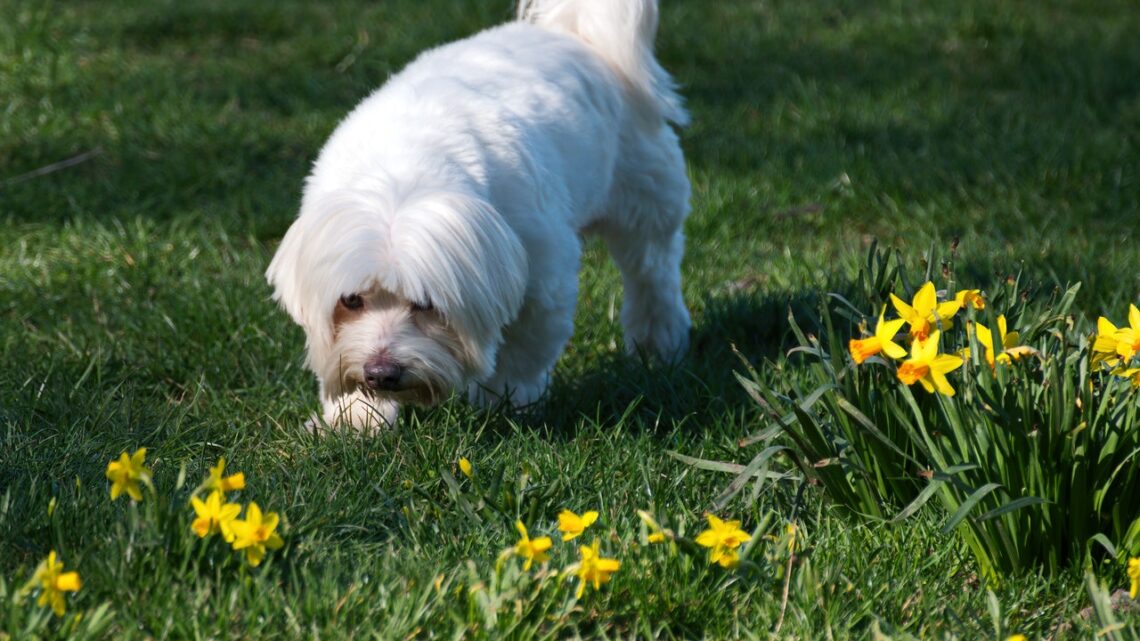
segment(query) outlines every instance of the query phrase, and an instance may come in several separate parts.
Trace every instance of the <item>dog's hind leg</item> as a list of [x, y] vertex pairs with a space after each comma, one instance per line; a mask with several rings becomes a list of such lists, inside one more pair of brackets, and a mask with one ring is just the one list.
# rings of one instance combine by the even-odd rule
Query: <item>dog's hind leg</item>
[[691, 320], [682, 296], [680, 267], [684, 249], [683, 223], [689, 212], [690, 187], [676, 135], [665, 125], [656, 135], [632, 134], [624, 141], [608, 213], [597, 227], [621, 273], [624, 291], [621, 315], [627, 351], [650, 350], [666, 362], [676, 362], [688, 348]]
[[644, 238], [638, 239], [626, 234], [606, 234], [606, 242], [621, 272], [624, 291], [621, 315], [627, 351], [649, 350], [666, 362], [675, 362], [683, 356], [688, 346], [691, 321], [681, 293], [680, 268], [684, 242], [682, 231], [678, 228], [674, 233], [665, 237]]

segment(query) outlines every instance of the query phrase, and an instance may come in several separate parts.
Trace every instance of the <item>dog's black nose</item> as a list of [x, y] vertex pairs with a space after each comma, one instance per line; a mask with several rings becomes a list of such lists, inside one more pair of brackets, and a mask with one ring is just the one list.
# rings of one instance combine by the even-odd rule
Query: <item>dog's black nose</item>
[[386, 357], [377, 357], [365, 364], [363, 369], [365, 381], [368, 387], [374, 390], [386, 390], [390, 391], [400, 389], [400, 380], [404, 369], [393, 360]]

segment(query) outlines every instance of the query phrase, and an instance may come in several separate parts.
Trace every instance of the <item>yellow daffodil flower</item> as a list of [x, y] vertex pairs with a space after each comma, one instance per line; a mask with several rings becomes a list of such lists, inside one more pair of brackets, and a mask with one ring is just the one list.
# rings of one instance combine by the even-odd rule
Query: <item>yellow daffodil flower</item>
[[473, 467], [471, 463], [468, 459], [464, 457], [460, 457], [458, 461], [458, 466], [461, 472], [468, 478], [473, 480]]
[[240, 472], [229, 476], [224, 476], [225, 466], [225, 459], [221, 456], [215, 466], [211, 467], [209, 471], [209, 476], [204, 482], [201, 489], [207, 492], [220, 492], [224, 495], [227, 492], [245, 489], [245, 479], [244, 474]]
[[1022, 634], [1015, 634], [1007, 637], [1004, 641], [1027, 641], [1027, 637]]
[[940, 331], [934, 331], [926, 341], [913, 341], [911, 352], [911, 358], [900, 365], [897, 374], [898, 378], [909, 386], [918, 381], [929, 392], [937, 392], [951, 397], [956, 393], [944, 374], [960, 367], [964, 361], [959, 357], [946, 354], [937, 354]]
[[234, 537], [231, 526], [241, 511], [240, 505], [233, 503], [224, 503], [224, 494], [220, 491], [215, 490], [203, 501], [193, 495], [190, 502], [197, 516], [191, 527], [200, 538], [204, 538], [210, 534], [220, 533], [226, 542], [234, 542]]
[[1133, 303], [1129, 309], [1129, 327], [1120, 328], [1115, 334], [1116, 346], [1116, 352], [1125, 364], [1129, 363], [1134, 356], [1140, 351], [1140, 310]]
[[915, 295], [911, 305], [906, 303], [893, 294], [889, 296], [900, 317], [910, 326], [910, 333], [917, 341], [925, 341], [933, 330], [949, 328], [951, 324], [951, 319], [962, 306], [956, 301], [938, 302], [935, 288], [933, 282], [926, 282]]
[[267, 548], [274, 550], [281, 548], [283, 544], [282, 538], [274, 532], [279, 522], [279, 518], [276, 513], [270, 512], [263, 515], [260, 509], [255, 502], [250, 502], [246, 510], [245, 520], [235, 519], [230, 522], [230, 530], [233, 537], [232, 546], [234, 550], [245, 550], [246, 559], [251, 566], [255, 567], [259, 565], [265, 556]]
[[1128, 560], [1127, 573], [1130, 579], [1130, 597], [1135, 600], [1140, 592], [1140, 558], [1133, 557]]
[[46, 559], [39, 564], [32, 578], [24, 589], [29, 591], [37, 586], [42, 590], [37, 602], [40, 607], [50, 605], [57, 616], [63, 616], [67, 610], [63, 592], [76, 592], [83, 586], [78, 572], [63, 572], [63, 563], [57, 560], [56, 552], [52, 550]]
[[526, 559], [523, 570], [529, 570], [535, 561], [542, 563], [548, 560], [550, 556], [545, 552], [550, 549], [552, 545], [552, 541], [550, 537], [544, 536], [531, 539], [524, 524], [519, 519], [515, 524], [521, 538], [516, 544], [514, 549], [516, 554]]
[[752, 536], [740, 529], [740, 520], [723, 521], [714, 515], [708, 513], [706, 517], [710, 527], [699, 534], [695, 540], [697, 544], [710, 549], [709, 559], [710, 563], [716, 563], [726, 568], [735, 567], [739, 561], [739, 557], [735, 550], [743, 543], [750, 541]]
[[995, 354], [996, 349], [992, 331], [981, 323], [976, 324], [975, 333], [978, 342], [985, 347], [985, 358], [992, 369], [997, 361], [1007, 365], [1013, 360], [1019, 359], [1023, 356], [1038, 353], [1031, 347], [1019, 345], [1020, 336], [1018, 331], [1007, 332], [1007, 322], [1004, 315], [999, 315], [997, 319], [998, 334], [1002, 348], [1000, 353]]
[[906, 320], [898, 319], [884, 322], [885, 306], [879, 316], [874, 335], [865, 339], [851, 339], [849, 343], [850, 354], [857, 364], [861, 364], [869, 357], [882, 352], [895, 359], [904, 358], [907, 354], [906, 349], [894, 342], [894, 338]]
[[1102, 364], [1106, 367], [1113, 368], [1120, 366], [1126, 366], [1140, 350], [1140, 310], [1133, 304], [1129, 306], [1128, 326], [1119, 328], [1102, 316], [1098, 318], [1096, 337], [1093, 346], [1093, 364]]
[[599, 590], [601, 585], [608, 582], [612, 574], [620, 569], [621, 562], [615, 559], [603, 558], [600, 553], [600, 543], [596, 538], [590, 546], [579, 546], [580, 561], [566, 568], [566, 573], [575, 575], [580, 579], [576, 593], [576, 598], [581, 599], [588, 584], [592, 584], [595, 590]]
[[151, 484], [151, 471], [144, 466], [146, 452], [146, 448], [139, 448], [134, 454], [128, 457], [126, 452], [121, 453], [119, 460], [109, 462], [105, 475], [112, 483], [110, 491], [111, 500], [115, 500], [125, 491], [134, 501], [142, 501], [142, 496], [140, 483]]
[[577, 537], [583, 533], [585, 529], [595, 522], [598, 517], [598, 512], [594, 511], [587, 511], [580, 516], [569, 510], [564, 509], [558, 514], [559, 524], [558, 528], [562, 535], [562, 540], [567, 541]]
[[973, 289], [971, 290], [960, 290], [955, 296], [955, 301], [961, 309], [965, 309], [970, 306], [977, 310], [985, 310], [986, 302], [979, 289]]
[[1100, 364], [1109, 368], [1116, 367], [1119, 363], [1119, 356], [1117, 352], [1117, 342], [1115, 336], [1118, 331], [1117, 327], [1102, 315], [1097, 322], [1097, 331], [1092, 349], [1092, 362], [1094, 366]]

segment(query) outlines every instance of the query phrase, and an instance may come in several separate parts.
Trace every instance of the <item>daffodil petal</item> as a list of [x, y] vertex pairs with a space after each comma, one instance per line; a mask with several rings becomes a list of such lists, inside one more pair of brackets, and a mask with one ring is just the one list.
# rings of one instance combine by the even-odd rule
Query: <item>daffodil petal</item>
[[262, 526], [266, 529], [271, 531], [275, 529], [279, 522], [279, 515], [275, 512], [270, 512], [265, 515], [262, 522]]
[[928, 393], [935, 393], [935, 387], [933, 383], [929, 380], [929, 376], [921, 378], [917, 380]]
[[[940, 393], [947, 396], [955, 396], [955, 391], [944, 374], [932, 370], [930, 377], [933, 383], [933, 387]], [[928, 386], [927, 391], [932, 391]]]
[[881, 338], [892, 338], [897, 335], [906, 321], [900, 318], [880, 323], [876, 332]]
[[959, 368], [963, 363], [962, 357], [946, 354], [942, 354], [933, 359], [930, 366], [931, 370], [940, 374], [944, 374]]
[[894, 294], [890, 293], [890, 299], [896, 311], [902, 318], [905, 322], [917, 315], [916, 314], [913, 308]]
[[199, 517], [192, 522], [191, 528], [199, 538], [204, 538], [209, 534], [211, 527], [211, 519], [204, 517]]
[[244, 473], [239, 472], [222, 480], [222, 489], [225, 491], [237, 491], [245, 488], [245, 480]]
[[893, 359], [904, 359], [908, 354], [905, 348], [892, 341], [883, 341], [881, 346], [883, 352]]
[[935, 309], [937, 300], [936, 291], [933, 283], [928, 280], [919, 290], [915, 295], [913, 301], [913, 310], [922, 316], [926, 316], [932, 313]]
[[950, 319], [957, 314], [961, 307], [956, 301], [947, 301], [937, 305], [936, 310], [937, 316], [943, 321], [944, 327], [950, 327]]
[[702, 547], [713, 547], [719, 539], [713, 530], [707, 530], [696, 536], [695, 542]]

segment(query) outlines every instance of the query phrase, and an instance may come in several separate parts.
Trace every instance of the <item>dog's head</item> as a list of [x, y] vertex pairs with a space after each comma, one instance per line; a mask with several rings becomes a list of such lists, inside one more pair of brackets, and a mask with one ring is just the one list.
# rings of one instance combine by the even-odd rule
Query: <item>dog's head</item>
[[374, 397], [421, 404], [434, 404], [466, 381], [488, 376], [493, 369], [503, 329], [518, 314], [526, 287], [527, 260], [519, 240], [503, 219], [486, 201], [462, 192], [420, 189], [405, 193], [381, 188], [340, 190], [330, 194], [306, 193], [300, 215], [286, 234], [265, 275], [276, 290], [274, 296], [307, 333], [307, 365], [320, 379], [322, 399], [333, 400], [357, 390]]

